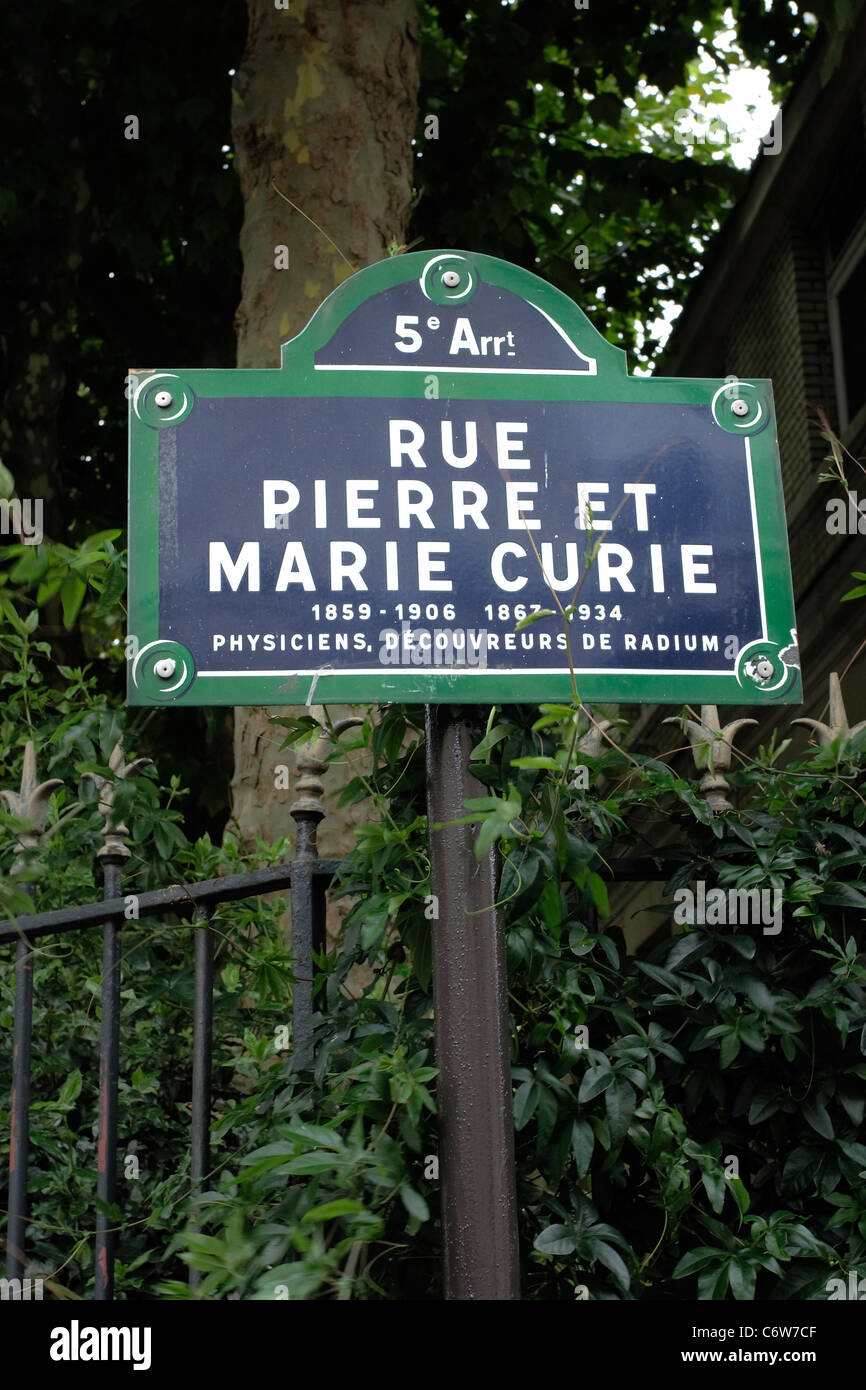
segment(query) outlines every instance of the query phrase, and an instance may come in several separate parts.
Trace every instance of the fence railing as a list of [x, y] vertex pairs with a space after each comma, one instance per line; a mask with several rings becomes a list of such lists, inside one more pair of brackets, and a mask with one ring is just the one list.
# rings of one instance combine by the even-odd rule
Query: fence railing
[[[107, 1213], [116, 1196], [121, 980], [121, 928], [128, 915], [129, 896], [121, 893], [124, 866], [131, 854], [124, 841], [129, 832], [114, 816], [115, 782], [135, 774], [149, 759], [125, 763], [120, 742], [109, 759], [114, 780], [98, 777], [103, 843], [97, 854], [103, 877], [104, 899], [65, 909], [28, 914], [0, 922], [0, 945], [15, 944], [15, 976], [6, 1277], [28, 1293], [26, 1235], [28, 1219], [29, 1118], [30, 1110], [34, 943], [39, 937], [103, 927], [101, 1019], [98, 1053], [97, 1209], [95, 1219], [94, 1300], [111, 1300], [114, 1294], [115, 1228]], [[300, 1069], [312, 1060], [314, 957], [324, 949], [326, 892], [340, 862], [318, 857], [317, 829], [325, 814], [322, 805], [322, 740], [298, 753], [297, 798], [289, 808], [297, 829], [293, 860], [274, 867], [135, 894], [137, 916], [191, 913], [194, 928], [194, 981], [191, 1115], [191, 1183], [194, 1192], [209, 1171], [212, 1042], [213, 954], [212, 912], [220, 904], [290, 889], [294, 987], [292, 1044], [294, 1065]], [[55, 778], [38, 785], [34, 744], [27, 743], [20, 793], [2, 793], [11, 810], [28, 825], [15, 845], [16, 864], [22, 864], [35, 853], [44, 828], [51, 792], [60, 784]], [[196, 1287], [201, 1275], [191, 1270], [189, 1284]]]

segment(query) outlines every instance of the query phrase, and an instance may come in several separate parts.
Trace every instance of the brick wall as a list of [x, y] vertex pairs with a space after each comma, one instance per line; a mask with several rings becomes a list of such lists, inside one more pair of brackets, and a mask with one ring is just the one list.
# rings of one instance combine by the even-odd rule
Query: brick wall
[[814, 405], [821, 404], [832, 422], [837, 418], [827, 304], [823, 245], [819, 232], [789, 225], [756, 272], [750, 291], [726, 338], [723, 374], [768, 377], [773, 383], [795, 593], [805, 592], [825, 563], [831, 548], [824, 524], [826, 498], [831, 495], [828, 487], [817, 482], [827, 448], [815, 421]]

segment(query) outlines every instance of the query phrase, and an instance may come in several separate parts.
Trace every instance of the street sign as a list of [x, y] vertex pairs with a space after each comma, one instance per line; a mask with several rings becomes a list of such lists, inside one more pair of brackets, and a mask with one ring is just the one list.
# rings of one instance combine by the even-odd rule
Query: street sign
[[495, 703], [571, 699], [574, 678], [582, 701], [767, 705], [802, 701], [784, 510], [771, 383], [760, 379], [662, 379], [627, 375], [625, 353], [601, 337], [573, 301], [531, 273], [483, 254], [447, 251], [399, 256], [357, 272], [327, 298], [301, 333], [283, 348], [280, 369], [155, 371], [133, 382], [130, 403], [129, 704], [272, 705], [377, 701]]

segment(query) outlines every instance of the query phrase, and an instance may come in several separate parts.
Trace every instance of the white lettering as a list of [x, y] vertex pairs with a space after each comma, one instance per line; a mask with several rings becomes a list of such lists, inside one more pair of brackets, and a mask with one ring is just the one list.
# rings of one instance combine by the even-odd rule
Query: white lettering
[[517, 592], [527, 584], [527, 578], [523, 576], [513, 580], [506, 579], [502, 566], [503, 557], [508, 554], [524, 559], [526, 555], [524, 548], [514, 543], [505, 542], [495, 548], [491, 557], [491, 574], [498, 587], [507, 592]]
[[248, 592], [258, 592], [260, 587], [259, 542], [248, 541], [242, 544], [237, 560], [233, 562], [226, 543], [212, 540], [209, 544], [209, 591], [221, 593], [222, 587], [221, 581], [224, 574], [232, 591], [236, 593], [246, 572]]
[[[390, 464], [392, 468], [400, 468], [405, 454], [416, 468], [427, 468], [420, 454], [420, 448], [424, 443], [424, 431], [420, 425], [410, 420], [389, 420], [389, 442]], [[403, 436], [407, 431], [411, 437], [404, 441]]]
[[377, 517], [363, 517], [359, 515], [361, 510], [371, 510], [375, 504], [375, 499], [360, 497], [360, 489], [364, 488], [374, 491], [378, 490], [379, 484], [377, 480], [368, 479], [364, 480], [348, 480], [346, 486], [347, 526], [354, 528], [380, 528], [381, 522]]
[[709, 545], [681, 545], [681, 551], [684, 593], [716, 593], [716, 584], [712, 582], [701, 582], [695, 577], [699, 574], [707, 574], [710, 566], [696, 561], [695, 557], [699, 555], [713, 556], [713, 547]]
[[[275, 529], [277, 525], [277, 518], [287, 516], [296, 508], [300, 499], [300, 494], [298, 489], [291, 481], [267, 479], [263, 481], [263, 529]], [[278, 491], [285, 494], [284, 500], [278, 503], [276, 499]], [[279, 529], [286, 529], [284, 525]]]
[[525, 434], [528, 430], [528, 424], [519, 422], [508, 422], [496, 421], [496, 440], [497, 464], [500, 469], [530, 469], [531, 461], [526, 458], [511, 458], [512, 451], [520, 448], [524, 445], [524, 440], [512, 439], [508, 436], [512, 432]]
[[577, 484], [578, 504], [577, 508], [578, 528], [582, 530], [599, 531], [611, 529], [612, 524], [610, 520], [599, 519], [598, 513], [603, 512], [605, 508], [604, 503], [593, 498], [592, 493], [605, 494], [609, 493], [609, 485], [605, 483], [582, 483]]

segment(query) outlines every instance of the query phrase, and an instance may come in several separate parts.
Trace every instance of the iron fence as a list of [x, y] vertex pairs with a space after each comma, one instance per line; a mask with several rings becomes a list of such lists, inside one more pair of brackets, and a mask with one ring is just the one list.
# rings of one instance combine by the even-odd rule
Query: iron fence
[[[15, 969], [6, 1278], [29, 1290], [27, 1249], [28, 1190], [34, 943], [41, 937], [102, 927], [101, 1018], [98, 1052], [97, 1204], [94, 1255], [94, 1300], [113, 1299], [116, 1231], [108, 1212], [116, 1197], [121, 983], [121, 930], [128, 913], [129, 896], [121, 893], [124, 866], [131, 854], [124, 841], [129, 831], [116, 821], [113, 811], [115, 781], [131, 776], [150, 760], [125, 763], [119, 742], [109, 761], [115, 780], [98, 778], [103, 843], [97, 855], [102, 874], [104, 899], [64, 909], [33, 913], [0, 922], [0, 946], [15, 944]], [[190, 914], [194, 925], [194, 985], [190, 1147], [192, 1190], [198, 1189], [209, 1170], [214, 947], [211, 914], [220, 904], [290, 889], [294, 973], [292, 1046], [294, 1065], [300, 1069], [312, 1061], [314, 959], [325, 947], [326, 892], [340, 861], [318, 858], [317, 829], [323, 817], [322, 750], [320, 741], [298, 755], [297, 798], [289, 808], [297, 831], [293, 859], [279, 866], [135, 894], [137, 915]], [[14, 847], [19, 864], [35, 852], [44, 827], [50, 795], [58, 781], [37, 784], [34, 746], [27, 744], [20, 793], [4, 793], [9, 807], [29, 825]], [[201, 1275], [191, 1270], [190, 1285], [196, 1287]]]

